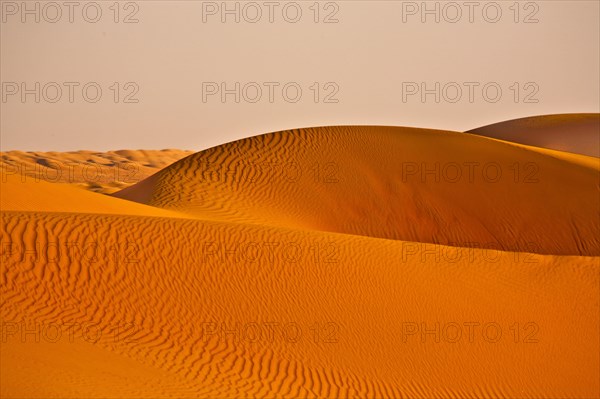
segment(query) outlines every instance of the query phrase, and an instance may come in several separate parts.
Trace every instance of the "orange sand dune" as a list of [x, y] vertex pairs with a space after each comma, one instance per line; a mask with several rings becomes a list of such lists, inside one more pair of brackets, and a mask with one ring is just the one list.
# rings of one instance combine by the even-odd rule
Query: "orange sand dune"
[[535, 255], [438, 246], [320, 232], [159, 217], [27, 212], [4, 212], [0, 221], [3, 253], [0, 315], [3, 325], [1, 389], [2, 397], [155, 397], [200, 398], [286, 397], [463, 398], [591, 398], [599, 395], [599, 258]]
[[205, 219], [333, 232], [409, 241], [480, 247], [558, 255], [600, 255], [600, 239], [598, 165], [571, 162], [567, 159], [492, 139], [452, 132], [392, 127], [330, 127], [295, 130], [253, 137], [215, 147], [189, 156], [145, 180], [113, 195], [162, 208], [186, 212]]
[[112, 197], [61, 183], [52, 184], [8, 169], [0, 178], [0, 396], [10, 398], [427, 398], [600, 398], [600, 289], [598, 164], [586, 157], [460, 133], [400, 128], [339, 127], [297, 130], [250, 138], [191, 155]]
[[16, 151], [0, 152], [0, 169], [4, 175], [24, 175], [31, 179], [73, 184], [95, 192], [112, 193], [137, 182], [149, 176], [172, 163], [192, 153], [191, 151], [169, 150], [156, 151], [152, 150], [124, 150], [104, 152], [83, 151], [65, 152], [28, 152]]
[[33, 211], [90, 213], [138, 215], [143, 216], [186, 217], [191, 216], [172, 211], [148, 206], [141, 204], [83, 190], [72, 185], [59, 183], [51, 183], [28, 176], [8, 174], [3, 174], [0, 179], [0, 211]]
[[545, 148], [597, 157], [600, 157], [600, 114], [560, 114], [556, 115], [548, 115], [523, 118], [497, 123], [468, 131], [468, 133]]

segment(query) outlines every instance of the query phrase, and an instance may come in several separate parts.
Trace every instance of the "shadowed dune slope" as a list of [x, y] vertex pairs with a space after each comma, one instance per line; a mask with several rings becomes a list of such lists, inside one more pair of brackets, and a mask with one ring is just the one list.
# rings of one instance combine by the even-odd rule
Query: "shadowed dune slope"
[[[34, 212], [4, 212], [0, 219], [0, 234], [4, 256], [0, 271], [2, 300], [0, 314], [3, 323], [26, 323], [28, 334], [24, 339], [18, 331], [5, 337], [0, 355], [1, 396], [6, 397], [166, 397], [189, 398], [301, 397], [446, 398], [498, 397], [515, 398], [590, 398], [599, 396], [598, 288], [600, 271], [597, 258], [523, 254], [437, 246], [438, 255], [422, 244], [314, 231], [285, 231], [277, 228], [173, 218]], [[66, 242], [74, 252], [96, 242], [96, 256], [74, 256], [65, 248]], [[56, 326], [75, 326], [72, 340], [65, 330], [54, 342]], [[50, 256], [46, 250], [53, 243], [62, 251]], [[41, 343], [32, 342], [41, 329]]]
[[600, 240], [598, 168], [500, 141], [461, 133], [409, 128], [381, 127], [328, 127], [285, 131], [249, 138], [215, 147], [184, 158], [147, 179], [113, 195], [158, 207], [186, 212], [205, 219], [325, 231], [399, 240], [504, 249], [504, 250], [566, 255], [600, 255]]
[[559, 114], [557, 115], [548, 115], [523, 118], [497, 123], [471, 130], [468, 133], [534, 146], [586, 155], [600, 158], [600, 114]]

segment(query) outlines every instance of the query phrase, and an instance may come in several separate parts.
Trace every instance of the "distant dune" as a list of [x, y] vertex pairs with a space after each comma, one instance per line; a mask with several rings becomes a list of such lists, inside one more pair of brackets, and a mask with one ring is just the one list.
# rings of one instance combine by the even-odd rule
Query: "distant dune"
[[474, 129], [467, 132], [473, 134], [545, 148], [585, 155], [596, 157], [600, 157], [600, 114], [560, 114], [554, 115], [536, 116], [506, 121]]
[[140, 183], [114, 194], [118, 198], [130, 199], [158, 207], [186, 212], [206, 219], [343, 233], [381, 238], [462, 246], [469, 245], [508, 250], [563, 255], [600, 255], [600, 235], [598, 183], [598, 168], [552, 157], [540, 152], [481, 137], [452, 132], [405, 128], [379, 127], [331, 127], [287, 131], [249, 138], [215, 147], [189, 156]]
[[[248, 138], [187, 156], [182, 152], [112, 152], [106, 155], [2, 153], [4, 165], [0, 182], [0, 382], [0, 398], [409, 398], [413, 399], [516, 398], [600, 398], [600, 299], [599, 167], [595, 158], [461, 133], [410, 128], [349, 126], [293, 130]], [[47, 165], [69, 159], [88, 164], [118, 162], [117, 156], [162, 170], [111, 196], [49, 179], [37, 179], [14, 168], [21, 160]]]
[[54, 183], [58, 182], [76, 185], [92, 191], [103, 193], [112, 193], [146, 178], [172, 163], [192, 153], [191, 151], [169, 150], [123, 150], [104, 152], [84, 151], [62, 152], [30, 152], [16, 151], [0, 152], [0, 167], [5, 174], [12, 175], [25, 175], [32, 179], [38, 179]]

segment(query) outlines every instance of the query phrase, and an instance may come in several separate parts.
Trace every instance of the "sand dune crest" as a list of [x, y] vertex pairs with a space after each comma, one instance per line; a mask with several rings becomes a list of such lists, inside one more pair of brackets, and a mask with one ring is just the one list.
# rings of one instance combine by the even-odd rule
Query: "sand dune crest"
[[469, 244], [514, 251], [569, 255], [600, 255], [600, 239], [598, 169], [577, 164], [494, 140], [459, 133], [418, 129], [383, 127], [330, 127], [279, 132], [232, 142], [194, 154], [164, 169], [148, 180], [113, 194], [120, 198], [135, 200], [158, 207], [182, 211], [210, 220], [220, 220], [344, 233], [382, 238], [463, 246]]

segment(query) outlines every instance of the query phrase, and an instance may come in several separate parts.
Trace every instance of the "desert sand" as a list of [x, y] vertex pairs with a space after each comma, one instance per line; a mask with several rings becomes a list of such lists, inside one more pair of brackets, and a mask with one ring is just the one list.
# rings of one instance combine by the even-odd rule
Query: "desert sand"
[[544, 151], [499, 140], [452, 132], [386, 127], [329, 127], [274, 133], [226, 144], [186, 157], [111, 197], [60, 183], [38, 182], [11, 175], [1, 181], [2, 343], [0, 376], [2, 397], [172, 397], [183, 398], [298, 397], [357, 398], [592, 398], [600, 396], [600, 287], [598, 169], [593, 158]]
[[112, 193], [136, 183], [148, 177], [174, 162], [194, 152], [188, 151], [169, 149], [165, 150], [122, 150], [105, 152], [85, 151], [59, 152], [34, 152], [12, 151], [0, 152], [0, 167], [5, 175], [20, 175], [32, 180], [41, 180], [54, 183], [67, 183], [100, 193]]
[[559, 114], [557, 115], [548, 115], [523, 118], [493, 124], [468, 131], [470, 133], [528, 145], [585, 155], [596, 157], [600, 157], [600, 114]]
[[141, 202], [157, 207], [183, 211], [207, 219], [333, 232], [381, 238], [462, 246], [472, 243], [481, 247], [560, 255], [600, 255], [600, 222], [597, 217], [600, 206], [597, 183], [599, 166], [579, 164], [502, 142], [453, 132], [420, 129], [375, 127], [331, 127], [297, 130], [258, 136], [212, 148], [189, 156], [137, 185], [113, 194], [118, 197]]

